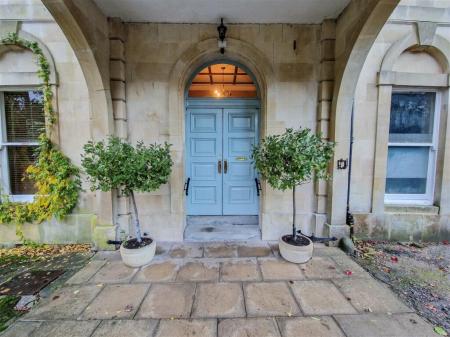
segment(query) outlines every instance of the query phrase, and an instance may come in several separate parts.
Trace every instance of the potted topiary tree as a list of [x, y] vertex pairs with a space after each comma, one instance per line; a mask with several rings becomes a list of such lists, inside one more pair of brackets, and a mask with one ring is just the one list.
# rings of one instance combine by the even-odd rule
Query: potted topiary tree
[[143, 237], [135, 198], [134, 191], [149, 192], [156, 190], [168, 181], [173, 163], [170, 154], [170, 145], [166, 143], [163, 145], [153, 144], [146, 146], [140, 141], [135, 147], [117, 137], [112, 136], [105, 142], [88, 142], [84, 147], [84, 153], [82, 157], [82, 165], [85, 170], [91, 185], [91, 190], [100, 190], [105, 192], [116, 189], [130, 197], [134, 216], [135, 237], [122, 242], [120, 249], [123, 262], [129, 266], [136, 267], [148, 264], [155, 255], [156, 243], [151, 237]]
[[284, 235], [279, 239], [279, 245], [280, 253], [286, 260], [296, 263], [303, 263], [307, 261], [312, 257], [313, 245], [310, 239], [297, 231], [296, 224], [296, 204], [295, 197], [296, 187], [309, 182], [313, 179], [328, 179], [327, 169], [328, 164], [333, 155], [334, 143], [322, 139], [320, 135], [315, 134], [309, 129], [301, 128], [297, 130], [287, 129], [284, 134], [268, 136], [261, 141], [259, 145], [254, 147], [253, 152], [254, 165], [261, 176], [268, 182], [271, 187], [284, 191], [288, 189], [292, 190], [293, 211], [292, 234]]

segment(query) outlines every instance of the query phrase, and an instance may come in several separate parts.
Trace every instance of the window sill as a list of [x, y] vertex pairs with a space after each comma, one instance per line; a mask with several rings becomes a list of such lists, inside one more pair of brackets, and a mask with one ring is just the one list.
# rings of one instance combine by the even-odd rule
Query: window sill
[[393, 204], [388, 204], [390, 205], [385, 204], [385, 212], [388, 213], [402, 213], [423, 214], [435, 214], [435, 215], [439, 214], [439, 208], [438, 206], [428, 205], [415, 205]]
[[9, 197], [10, 201], [15, 202], [17, 202], [30, 203], [34, 201], [34, 195], [9, 195]]

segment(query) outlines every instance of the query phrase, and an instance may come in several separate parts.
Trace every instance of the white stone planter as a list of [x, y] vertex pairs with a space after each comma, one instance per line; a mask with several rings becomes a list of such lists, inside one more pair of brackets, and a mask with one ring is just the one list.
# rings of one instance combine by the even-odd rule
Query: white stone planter
[[122, 259], [123, 263], [131, 267], [140, 267], [149, 264], [152, 260], [155, 254], [156, 246], [156, 242], [154, 239], [151, 244], [140, 248], [134, 249], [128, 249], [123, 246], [123, 242], [120, 248], [120, 252]]
[[309, 242], [309, 244], [305, 246], [297, 246], [289, 244], [283, 241], [281, 236], [279, 242], [279, 250], [282, 257], [286, 260], [293, 263], [305, 263], [312, 258], [313, 250], [313, 243], [309, 238], [305, 237]]

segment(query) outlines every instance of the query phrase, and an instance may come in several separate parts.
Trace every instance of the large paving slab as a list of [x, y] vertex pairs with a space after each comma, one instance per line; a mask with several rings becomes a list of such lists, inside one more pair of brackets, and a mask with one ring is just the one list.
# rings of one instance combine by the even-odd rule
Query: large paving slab
[[360, 278], [350, 277], [343, 279], [337, 279], [333, 281], [341, 291], [351, 302], [356, 309], [361, 312], [388, 313], [411, 312], [412, 310], [402, 303], [392, 291], [375, 280], [368, 278]]
[[142, 268], [137, 274], [133, 280], [133, 282], [162, 282], [173, 281], [176, 277], [179, 266], [176, 262], [170, 261], [156, 261], [149, 265]]
[[67, 282], [67, 284], [82, 284], [87, 282], [106, 262], [103, 260], [91, 260], [86, 266], [70, 278]]
[[65, 287], [55, 293], [45, 300], [24, 317], [24, 319], [55, 320], [58, 319], [76, 319], [102, 289], [102, 286], [92, 285], [87, 285], [85, 286], [73, 286]]
[[[9, 337], [64, 336], [113, 337], [282, 337], [435, 337], [432, 327], [413, 313], [385, 286], [373, 278], [340, 250], [323, 246], [315, 250], [313, 259], [307, 263], [298, 265], [286, 262], [279, 256], [277, 244], [272, 242], [207, 243], [194, 243], [184, 244], [178, 243], [162, 244], [156, 257], [150, 265], [137, 269], [129, 268], [122, 264], [119, 252], [102, 252], [95, 255], [87, 266], [72, 277], [69, 282], [51, 295], [44, 294], [41, 303], [24, 316], [1, 336]], [[345, 270], [353, 271], [350, 276], [345, 274]]]
[[191, 311], [196, 287], [195, 283], [172, 283], [168, 284], [156, 284], [152, 285], [147, 296], [144, 300], [136, 317], [145, 318], [189, 318]]
[[217, 322], [215, 319], [211, 319], [205, 320], [200, 319], [198, 320], [162, 320], [160, 323], [155, 337], [217, 337]]
[[173, 258], [201, 258], [203, 255], [203, 247], [201, 244], [197, 243], [190, 243], [188, 244], [177, 244], [173, 245], [169, 253], [170, 257]]
[[241, 284], [237, 283], [200, 283], [197, 287], [196, 299], [194, 305], [192, 317], [203, 318], [217, 317], [221, 318], [228, 317], [245, 317], [245, 311], [243, 294]]
[[19, 321], [14, 324], [1, 334], [0, 335], [3, 337], [26, 337], [30, 336], [32, 332], [38, 328], [41, 324], [41, 322], [23, 322]]
[[103, 321], [92, 336], [93, 337], [152, 337], [155, 330], [157, 326], [158, 322], [157, 320], [110, 320], [108, 321]]
[[261, 283], [250, 283], [244, 284], [244, 293], [248, 317], [263, 316], [267, 317], [274, 316], [291, 316], [300, 314], [300, 310], [291, 293], [290, 290], [285, 282], [265, 282]]
[[250, 318], [246, 319], [225, 319], [220, 321], [218, 327], [218, 337], [280, 337], [280, 334], [278, 330], [277, 325], [274, 318]]
[[234, 244], [213, 243], [215, 244], [210, 244], [205, 246], [204, 249], [204, 256], [208, 258], [225, 258], [238, 257], [237, 246]]
[[131, 268], [127, 266], [121, 261], [108, 261], [92, 278], [90, 281], [92, 283], [126, 283], [130, 281], [138, 270], [135, 268]]
[[278, 325], [281, 331], [282, 337], [345, 337], [342, 331], [331, 317], [323, 316], [318, 317], [306, 317], [284, 318], [278, 318]]
[[128, 318], [133, 317], [137, 310], [149, 287], [147, 284], [114, 284], [105, 286], [103, 290], [85, 310], [80, 319], [105, 319]]
[[176, 280], [180, 282], [185, 281], [217, 281], [219, 277], [219, 264], [211, 262], [201, 262], [197, 260], [185, 263], [184, 265], [180, 267]]
[[256, 260], [247, 259], [243, 260], [239, 259], [234, 259], [229, 261], [221, 263], [220, 275], [221, 281], [255, 281], [260, 280], [260, 275], [257, 264]]
[[32, 333], [32, 337], [68, 337], [66, 336], [75, 337], [83, 337], [90, 336], [99, 323], [98, 321], [48, 321], [42, 323], [39, 328], [38, 328]]
[[279, 259], [269, 258], [271, 259], [259, 259], [259, 262], [262, 274], [264, 280], [268, 281], [275, 280], [301, 280], [305, 278], [297, 264], [292, 263]]
[[415, 314], [362, 314], [358, 315], [340, 315], [334, 316], [347, 337], [428, 337], [439, 336], [433, 332], [433, 327]]
[[324, 280], [316, 280], [312, 281], [297, 281], [290, 285], [296, 298], [299, 303], [302, 310], [305, 315], [321, 315], [344, 314], [355, 314], [358, 312], [352, 306], [347, 299], [343, 296], [332, 282]]
[[353, 277], [362, 277], [371, 278], [370, 274], [365, 271], [362, 267], [346, 255], [341, 251], [341, 254], [335, 254], [330, 256], [331, 259], [336, 262], [337, 266], [342, 270], [345, 271], [349, 271], [351, 272]]
[[248, 244], [244, 245], [239, 245], [237, 248], [239, 257], [266, 257], [272, 255], [272, 251], [269, 245], [267, 244], [261, 245]]
[[334, 260], [329, 257], [317, 257], [313, 256], [311, 260], [304, 264], [302, 264], [300, 268], [308, 279], [333, 279], [342, 277], [346, 276], [342, 270], [340, 270]]

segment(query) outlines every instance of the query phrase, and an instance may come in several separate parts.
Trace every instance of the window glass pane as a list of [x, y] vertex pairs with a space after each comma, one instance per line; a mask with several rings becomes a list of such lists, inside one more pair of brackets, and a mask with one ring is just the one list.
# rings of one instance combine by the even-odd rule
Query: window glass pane
[[36, 146], [8, 146], [7, 149], [9, 170], [10, 180], [10, 193], [13, 195], [36, 194], [36, 188], [34, 187], [34, 183], [30, 180], [25, 178], [25, 171], [30, 164], [34, 163], [35, 159]]
[[388, 161], [387, 168], [386, 191], [387, 194], [426, 194], [426, 189], [430, 146], [418, 147], [390, 146], [388, 150]]
[[389, 142], [410, 142], [415, 143], [432, 142], [436, 92], [406, 92], [402, 93], [398, 92], [392, 94], [390, 121], [390, 129]]
[[38, 137], [44, 129], [45, 125], [45, 120], [43, 108], [43, 96], [41, 91], [25, 91], [21, 92], [4, 92], [6, 128], [6, 142], [32, 142], [37, 141]]

